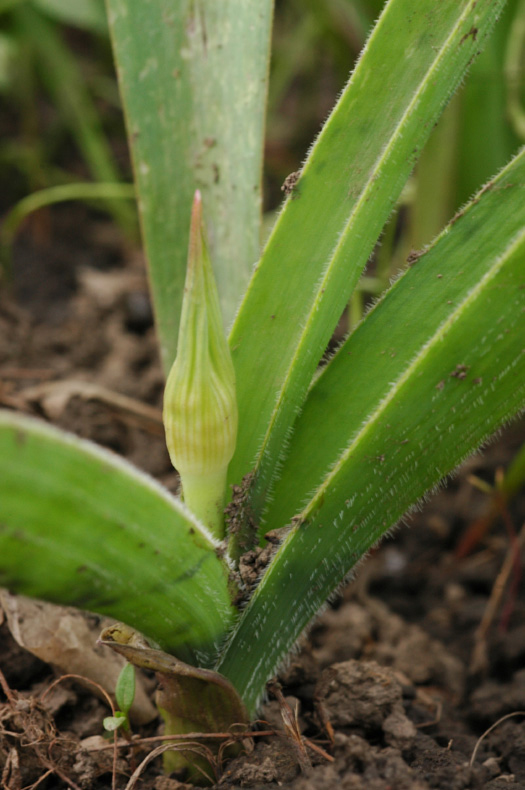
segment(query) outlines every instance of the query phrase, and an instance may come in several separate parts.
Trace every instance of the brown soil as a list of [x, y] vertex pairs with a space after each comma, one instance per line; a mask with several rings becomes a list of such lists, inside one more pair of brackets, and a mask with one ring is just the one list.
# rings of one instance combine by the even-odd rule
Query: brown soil
[[[519, 562], [510, 563], [501, 598], [482, 635], [480, 629], [495, 582], [509, 552], [509, 533], [519, 533], [525, 518], [525, 498], [522, 493], [506, 508], [500, 507], [488, 533], [476, 543], [470, 555], [460, 561], [454, 556], [462, 533], [491, 506], [491, 497], [474, 486], [472, 474], [492, 485], [500, 470], [506, 468], [525, 437], [525, 425], [516, 423], [481, 455], [472, 459], [455, 479], [366, 561], [358, 577], [322, 615], [280, 677], [261, 713], [260, 729], [281, 733], [243, 741], [248, 753], [221, 767], [220, 787], [283, 787], [298, 790], [338, 787], [347, 790], [498, 788], [525, 788], [525, 715], [506, 719], [485, 736], [470, 764], [478, 738], [504, 715], [525, 709], [525, 598]], [[143, 262], [135, 252], [122, 250], [122, 241], [105, 221], [80, 207], [52, 212], [47, 218], [53, 245], [28, 226], [15, 247], [13, 288], [4, 287], [0, 302], [0, 405], [38, 416], [120, 453], [174, 490], [177, 482], [164, 446], [159, 418], [163, 381], [158, 362]], [[70, 679], [59, 684], [40, 700], [57, 675], [51, 667], [17, 646], [5, 623], [1, 626], [0, 666], [8, 685], [0, 698], [0, 775], [3, 788], [109, 788], [116, 769], [116, 788], [126, 788], [133, 769], [148, 753], [141, 747], [120, 749], [116, 763], [102, 736], [107, 707], [87, 689]], [[147, 766], [135, 787], [165, 790], [182, 786], [176, 778], [162, 776], [159, 758]], [[159, 733], [158, 720], [135, 730], [142, 737]], [[115, 399], [115, 393], [129, 397], [132, 402]]]

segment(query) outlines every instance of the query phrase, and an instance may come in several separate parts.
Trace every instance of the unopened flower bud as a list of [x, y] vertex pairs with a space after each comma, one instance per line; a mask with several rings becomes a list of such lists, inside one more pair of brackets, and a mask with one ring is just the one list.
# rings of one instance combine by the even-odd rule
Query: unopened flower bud
[[223, 514], [227, 469], [235, 448], [237, 429], [237, 412], [234, 369], [222, 322], [218, 295], [204, 236], [201, 195], [197, 190], [192, 211], [187, 273], [176, 357], [166, 383], [163, 415], [167, 444], [172, 462], [180, 474], [184, 501], [201, 521], [220, 539], [223, 535]]

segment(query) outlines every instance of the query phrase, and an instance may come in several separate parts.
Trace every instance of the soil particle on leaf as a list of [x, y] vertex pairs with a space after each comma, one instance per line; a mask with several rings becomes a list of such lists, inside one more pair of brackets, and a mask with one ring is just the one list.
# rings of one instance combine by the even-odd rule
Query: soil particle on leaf
[[249, 492], [254, 480], [254, 473], [248, 473], [243, 479], [240, 485], [232, 485], [232, 497], [231, 501], [224, 510], [228, 536], [235, 536], [238, 542], [240, 549], [245, 552], [250, 550], [257, 544], [257, 525], [249, 500]]
[[286, 178], [280, 190], [285, 193], [286, 197], [292, 197], [292, 199], [298, 196], [297, 186], [301, 175], [301, 171], [299, 170], [289, 174]]
[[449, 374], [450, 376], [461, 380], [466, 378], [470, 366], [463, 364], [458, 364], [454, 370]]
[[243, 598], [249, 598], [261, 575], [268, 564], [275, 550], [275, 546], [269, 545], [263, 548], [258, 547], [245, 553], [240, 557], [239, 564], [239, 574], [244, 585]]
[[425, 254], [426, 250], [413, 250], [407, 255], [406, 261], [410, 267], [412, 266]]

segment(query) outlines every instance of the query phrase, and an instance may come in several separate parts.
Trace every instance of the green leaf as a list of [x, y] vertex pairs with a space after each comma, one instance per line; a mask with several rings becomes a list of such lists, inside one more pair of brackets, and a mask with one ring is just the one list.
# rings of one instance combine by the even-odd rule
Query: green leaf
[[127, 716], [120, 712], [121, 711], [116, 711], [114, 716], [105, 717], [103, 720], [103, 726], [105, 730], [109, 732], [113, 732], [118, 729], [125, 726], [127, 723]]
[[[313, 384], [289, 445], [289, 451], [265, 515], [265, 529], [275, 529], [302, 511], [312, 492], [322, 485], [327, 473], [336, 465], [353, 437], [357, 436], [373, 415], [396, 394], [396, 389], [414, 361], [423, 353], [432, 337], [438, 342], [442, 328], [461, 317], [464, 303], [498, 262], [506, 247], [522, 235], [525, 224], [525, 203], [523, 196], [525, 177], [525, 148], [493, 181], [489, 182], [460, 217], [444, 230], [425, 254], [421, 254], [341, 347]], [[450, 372], [459, 364], [468, 364], [467, 360], [460, 359], [457, 352], [450, 351]], [[473, 337], [467, 337], [473, 348], [468, 356], [477, 353]], [[486, 319], [501, 323], [501, 316], [491, 314]], [[469, 382], [476, 378], [475, 367], [468, 375]], [[322, 424], [323, 440], [318, 439], [319, 424]], [[445, 382], [452, 382], [447, 372]], [[315, 464], [311, 459], [315, 451]]]
[[[525, 293], [523, 282], [525, 255], [525, 150], [496, 178], [487, 184], [467, 209], [458, 214], [432, 247], [413, 264], [355, 330], [312, 387], [296, 427], [266, 521], [266, 528], [282, 527], [294, 518], [290, 532], [267, 570], [217, 668], [233, 682], [252, 711], [266, 681], [323, 602], [362, 557], [406, 511], [504, 423], [525, 406]], [[265, 644], [264, 658], [256, 662], [249, 658], [256, 644]]]
[[[392, 0], [387, 5], [344, 92], [309, 155], [299, 179], [278, 220], [248, 290], [229, 338], [236, 369], [240, 427], [236, 453], [230, 466], [229, 481], [236, 484], [250, 471], [257, 472], [251, 499], [256, 515], [260, 515], [291, 427], [322, 354], [423, 145], [445, 103], [459, 83], [467, 67], [482, 46], [502, 6], [503, 1], [435, 0]], [[254, 360], [258, 378], [265, 386], [253, 386]]]
[[122, 669], [119, 675], [116, 686], [115, 693], [117, 703], [121, 711], [127, 716], [132, 706], [135, 696], [136, 687], [135, 668], [132, 664], [127, 663]]
[[175, 357], [180, 310], [184, 282], [192, 200], [196, 187], [202, 191], [210, 244], [210, 254], [215, 266], [222, 309], [226, 323], [230, 323], [259, 252], [262, 147], [272, 5], [271, 0], [227, 0], [203, 3], [192, 0], [161, 0], [151, 3], [107, 0], [108, 13], [130, 139], [164, 371], [168, 372]]
[[4, 411], [0, 413], [0, 585], [26, 595], [113, 616], [134, 627], [177, 656], [204, 666], [209, 665], [232, 619], [227, 570], [215, 552], [218, 545], [191, 513], [152, 479], [103, 449], [32, 419]]

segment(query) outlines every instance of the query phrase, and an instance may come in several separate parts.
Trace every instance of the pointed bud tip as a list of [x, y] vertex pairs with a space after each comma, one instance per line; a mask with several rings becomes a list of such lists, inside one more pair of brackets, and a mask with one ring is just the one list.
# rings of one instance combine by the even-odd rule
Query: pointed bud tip
[[194, 233], [201, 229], [202, 221], [202, 198], [200, 190], [197, 189], [194, 194], [191, 215], [191, 221], [190, 236]]
[[188, 278], [192, 270], [201, 263], [203, 248], [203, 213], [201, 192], [197, 189], [195, 192], [192, 206], [189, 239], [188, 262], [188, 272], [186, 286], [188, 286]]

